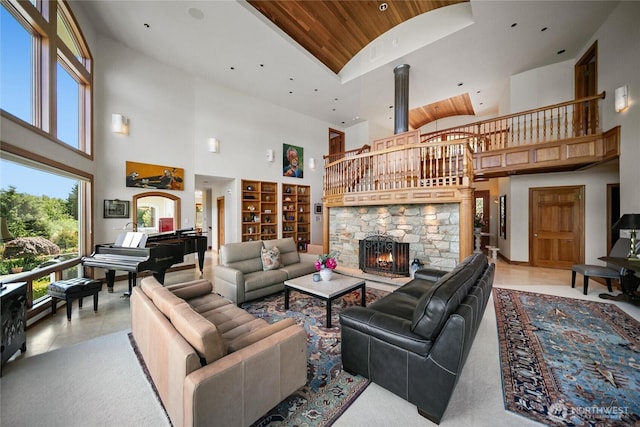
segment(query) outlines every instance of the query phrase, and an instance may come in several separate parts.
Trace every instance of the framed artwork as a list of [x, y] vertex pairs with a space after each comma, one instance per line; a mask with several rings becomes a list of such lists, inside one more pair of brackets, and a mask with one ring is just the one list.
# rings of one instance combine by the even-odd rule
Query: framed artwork
[[130, 202], [116, 199], [114, 200], [105, 200], [104, 201], [103, 218], [129, 218], [129, 212]]
[[506, 220], [507, 210], [506, 201], [507, 195], [501, 195], [499, 201], [499, 234], [503, 239], [507, 239], [506, 224]]
[[322, 214], [322, 204], [318, 203], [315, 203], [314, 206], [314, 210], [315, 214]]
[[304, 161], [303, 148], [287, 144], [283, 144], [283, 176], [290, 177], [303, 178], [303, 169]]
[[170, 166], [155, 165], [126, 161], [126, 186], [131, 187], [161, 189], [170, 190], [184, 190], [184, 169]]

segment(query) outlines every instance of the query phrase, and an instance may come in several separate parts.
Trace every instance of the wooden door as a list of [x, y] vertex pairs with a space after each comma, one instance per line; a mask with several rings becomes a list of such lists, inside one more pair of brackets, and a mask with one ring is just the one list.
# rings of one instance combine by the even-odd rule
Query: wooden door
[[328, 143], [329, 147], [329, 161], [332, 162], [341, 158], [344, 157], [345, 145], [345, 137], [344, 132], [329, 128], [329, 139]]
[[225, 220], [225, 200], [224, 196], [217, 198], [217, 249], [219, 250], [222, 245], [225, 244], [225, 226], [224, 228]]
[[533, 266], [555, 268], [570, 269], [573, 264], [584, 263], [584, 186], [569, 186], [565, 187], [531, 188], [529, 209], [530, 227], [529, 239], [530, 261]]
[[[575, 98], [579, 99], [597, 94], [597, 42], [595, 42], [575, 65]], [[581, 105], [576, 105], [575, 118], [574, 116], [575, 135], [578, 136], [592, 134], [598, 131], [598, 102], [595, 100]]]

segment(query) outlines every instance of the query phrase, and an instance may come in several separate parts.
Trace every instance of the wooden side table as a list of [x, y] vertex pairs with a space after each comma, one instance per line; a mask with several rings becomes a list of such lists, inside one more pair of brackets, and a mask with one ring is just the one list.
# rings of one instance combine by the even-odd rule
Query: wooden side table
[[1, 355], [0, 370], [0, 376], [2, 372], [2, 365], [20, 349], [22, 353], [26, 352], [26, 319], [27, 297], [27, 282], [19, 282], [17, 283], [1, 284], [0, 296], [1, 344], [0, 351]]

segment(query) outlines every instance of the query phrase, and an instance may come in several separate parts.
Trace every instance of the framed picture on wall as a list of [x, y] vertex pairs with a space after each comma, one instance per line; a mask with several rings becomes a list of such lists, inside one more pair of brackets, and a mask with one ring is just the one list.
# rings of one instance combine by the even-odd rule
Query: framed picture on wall
[[303, 178], [303, 174], [304, 154], [303, 148], [292, 145], [287, 144], [283, 144], [283, 176], [288, 177]]
[[317, 214], [322, 214], [322, 204], [320, 203], [315, 203], [314, 206], [314, 213]]
[[104, 203], [103, 218], [129, 218], [129, 201], [117, 200], [119, 199], [111, 200], [106, 200], [105, 198]]
[[507, 238], [506, 225], [507, 206], [506, 205], [506, 195], [501, 195], [499, 201], [499, 236], [505, 239]]

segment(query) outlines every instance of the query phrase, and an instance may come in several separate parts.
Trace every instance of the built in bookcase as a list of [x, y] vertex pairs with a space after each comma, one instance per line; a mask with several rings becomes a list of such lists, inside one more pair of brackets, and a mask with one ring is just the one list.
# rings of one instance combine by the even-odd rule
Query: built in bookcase
[[273, 182], [242, 180], [242, 241], [268, 240], [277, 238], [278, 226], [278, 198], [277, 183]]
[[299, 252], [307, 252], [307, 246], [310, 242], [310, 229], [311, 219], [310, 200], [311, 196], [310, 191], [310, 186], [288, 184], [282, 183], [282, 238], [292, 237], [296, 243]]

